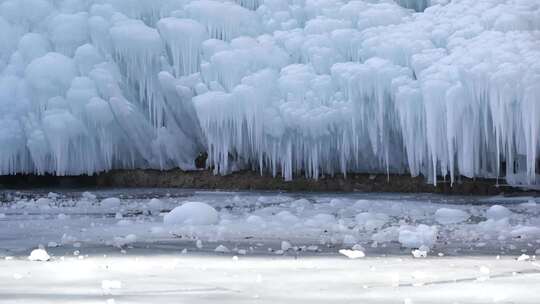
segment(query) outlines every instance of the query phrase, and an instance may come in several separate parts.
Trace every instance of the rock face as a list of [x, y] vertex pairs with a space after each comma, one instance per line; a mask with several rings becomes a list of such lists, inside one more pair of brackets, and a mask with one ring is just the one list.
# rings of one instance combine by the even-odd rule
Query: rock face
[[413, 178], [407, 175], [389, 175], [350, 174], [345, 178], [340, 175], [332, 177], [326, 176], [317, 180], [300, 177], [296, 178], [292, 181], [285, 181], [281, 178], [276, 178], [266, 175], [261, 176], [258, 172], [243, 171], [224, 176], [215, 175], [211, 172], [206, 170], [193, 171], [171, 170], [167, 171], [151, 170], [116, 170], [92, 176], [75, 176], [67, 177], [26, 175], [6, 176], [0, 176], [0, 188], [24, 188], [40, 186], [67, 187], [161, 187], [207, 189], [252, 190], [310, 191], [351, 192], [386, 192], [464, 194], [486, 195], [507, 194], [511, 193], [522, 194], [532, 192], [539, 193], [531, 190], [527, 192], [523, 189], [504, 185], [497, 186], [497, 180], [477, 179], [470, 179], [464, 178], [459, 182], [452, 184], [439, 182], [436, 186], [426, 183], [426, 180], [420, 177]]
[[195, 167], [198, 169], [203, 169], [206, 167], [206, 163], [208, 156], [209, 155], [205, 152], [206, 153], [200, 153], [195, 160]]

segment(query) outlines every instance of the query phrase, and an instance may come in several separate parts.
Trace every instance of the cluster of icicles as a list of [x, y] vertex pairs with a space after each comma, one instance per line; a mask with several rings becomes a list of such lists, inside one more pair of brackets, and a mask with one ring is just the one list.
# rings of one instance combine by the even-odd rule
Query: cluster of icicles
[[346, 174], [351, 172], [423, 174], [433, 182], [444, 178], [453, 182], [460, 177], [505, 177], [513, 183], [538, 184], [540, 149], [540, 1], [532, 0], [246, 0], [226, 1], [154, 0], [0, 0], [0, 174], [30, 173], [89, 174], [119, 168], [193, 169], [196, 156], [208, 151], [207, 165], [221, 175], [242, 169], [252, 169], [290, 179], [300, 174], [315, 179], [324, 174]]

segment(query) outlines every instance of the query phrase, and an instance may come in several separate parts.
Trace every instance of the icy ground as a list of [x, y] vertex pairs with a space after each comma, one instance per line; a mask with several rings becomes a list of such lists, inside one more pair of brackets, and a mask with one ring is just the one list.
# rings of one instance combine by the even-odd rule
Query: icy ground
[[430, 195], [364, 194], [243, 193], [166, 190], [114, 191], [93, 192], [0, 192], [0, 303], [149, 303], [235, 303], [244, 302], [267, 303], [352, 303], [539, 303], [540, 263], [535, 260], [540, 250], [540, 199], [533, 197], [447, 197]]

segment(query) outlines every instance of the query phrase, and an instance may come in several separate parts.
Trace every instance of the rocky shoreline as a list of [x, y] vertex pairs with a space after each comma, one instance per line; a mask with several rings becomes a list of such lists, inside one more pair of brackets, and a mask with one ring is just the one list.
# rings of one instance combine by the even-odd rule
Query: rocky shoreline
[[318, 180], [307, 179], [303, 177], [296, 178], [292, 181], [285, 181], [280, 177], [262, 176], [256, 172], [248, 171], [241, 171], [225, 176], [215, 175], [208, 170], [190, 171], [184, 171], [177, 169], [164, 171], [163, 170], [115, 170], [91, 176], [49, 176], [25, 175], [0, 176], [0, 188], [33, 188], [38, 187], [95, 188], [183, 188], [217, 190], [297, 191], [316, 192], [390, 192], [413, 193], [431, 193], [469, 195], [519, 195], [528, 194], [539, 195], [538, 191], [524, 189], [502, 184], [497, 185], [497, 181], [493, 179], [471, 179], [462, 177], [452, 185], [447, 181], [439, 181], [436, 187], [427, 183], [423, 177], [412, 177], [408, 175], [366, 174], [350, 174], [345, 178], [341, 175], [322, 177]]

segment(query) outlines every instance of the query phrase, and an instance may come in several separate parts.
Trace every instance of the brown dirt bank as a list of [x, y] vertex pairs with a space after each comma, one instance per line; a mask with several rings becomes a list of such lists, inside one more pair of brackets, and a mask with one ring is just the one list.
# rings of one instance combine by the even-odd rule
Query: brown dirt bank
[[426, 183], [425, 178], [405, 175], [363, 174], [350, 174], [345, 178], [340, 175], [332, 177], [326, 176], [316, 181], [301, 177], [289, 182], [285, 181], [281, 178], [274, 178], [270, 176], [262, 176], [255, 172], [247, 171], [238, 172], [225, 176], [217, 176], [206, 170], [185, 172], [177, 169], [168, 171], [150, 170], [116, 170], [92, 176], [72, 176], [62, 177], [49, 175], [45, 176], [27, 175], [0, 176], [0, 188], [61, 187], [98, 187], [102, 188], [113, 187], [134, 187], [143, 188], [160, 187], [227, 190], [263, 190], [333, 192], [391, 192], [414, 193], [430, 193], [476, 195], [492, 195], [503, 194], [520, 195], [527, 194], [540, 195], [538, 191], [531, 191], [505, 185], [497, 185], [497, 181], [490, 179], [474, 179], [462, 178], [451, 186], [449, 182], [441, 181], [435, 186]]

